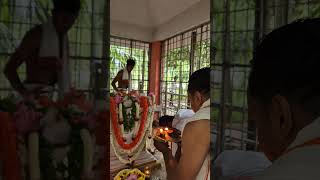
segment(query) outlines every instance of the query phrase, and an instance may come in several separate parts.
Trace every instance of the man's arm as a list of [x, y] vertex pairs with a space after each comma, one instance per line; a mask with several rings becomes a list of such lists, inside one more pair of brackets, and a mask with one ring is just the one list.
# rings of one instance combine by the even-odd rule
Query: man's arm
[[175, 154], [175, 158], [177, 162], [179, 162], [181, 157], [181, 143], [179, 143], [181, 142], [177, 143], [178, 147], [176, 153]]
[[113, 79], [112, 83], [111, 83], [114, 90], [117, 91], [118, 91], [118, 88], [116, 87], [116, 83], [119, 82], [120, 78], [121, 79], [122, 74], [122, 70], [118, 72], [117, 76]]
[[199, 172], [207, 155], [208, 155], [210, 147], [210, 121], [206, 120], [198, 120], [200, 121], [191, 122], [186, 125], [182, 139], [182, 144], [183, 152], [180, 159], [179, 163], [174, 159], [170, 153], [164, 153], [164, 158], [165, 158], [168, 180], [194, 180]]
[[10, 58], [4, 69], [4, 73], [6, 77], [9, 81], [14, 90], [18, 91], [21, 95], [25, 95], [28, 93], [20, 79], [18, 75], [17, 70], [21, 64], [25, 61], [30, 58], [32, 58], [32, 56], [36, 51], [39, 45], [41, 33], [41, 27], [37, 26], [26, 33], [20, 45], [14, 53]]

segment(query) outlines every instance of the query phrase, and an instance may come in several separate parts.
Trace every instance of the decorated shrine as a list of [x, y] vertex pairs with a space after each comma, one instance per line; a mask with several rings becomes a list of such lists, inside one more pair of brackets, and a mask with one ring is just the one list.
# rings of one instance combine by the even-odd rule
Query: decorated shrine
[[115, 179], [120, 178], [120, 176], [130, 176], [131, 169], [133, 174], [137, 175], [139, 180], [140, 176], [145, 178], [149, 176], [148, 172], [150, 172], [148, 168], [157, 166], [157, 159], [153, 156], [152, 151], [148, 142], [152, 140], [152, 125], [154, 117], [155, 103], [155, 97], [152, 93], [147, 96], [140, 94], [136, 91], [132, 91], [128, 93], [117, 93], [110, 98], [110, 109], [111, 125], [110, 138], [111, 150], [110, 156], [111, 164], [110, 168], [111, 176], [116, 176]]

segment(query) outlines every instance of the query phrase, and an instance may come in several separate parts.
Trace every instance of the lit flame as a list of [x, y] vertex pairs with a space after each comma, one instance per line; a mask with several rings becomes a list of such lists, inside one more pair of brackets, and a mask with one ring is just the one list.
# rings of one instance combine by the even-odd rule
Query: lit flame
[[170, 130], [166, 127], [165, 130], [166, 131]]
[[151, 172], [152, 171], [150, 171], [148, 166], [147, 165], [144, 169], [144, 173], [148, 178], [150, 176]]
[[163, 133], [163, 129], [161, 127], [160, 132], [161, 133]]

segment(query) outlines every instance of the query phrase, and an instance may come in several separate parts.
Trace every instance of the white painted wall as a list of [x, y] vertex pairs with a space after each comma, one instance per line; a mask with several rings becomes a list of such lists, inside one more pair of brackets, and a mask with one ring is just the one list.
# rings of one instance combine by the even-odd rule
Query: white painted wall
[[154, 26], [155, 27], [159, 27], [158, 26], [167, 22], [173, 18], [174, 17], [185, 11], [196, 4], [200, 2], [200, 0], [147, 0], [147, 3], [149, 3], [148, 7], [151, 17], [152, 22]]
[[137, 25], [129, 24], [117, 21], [111, 21], [110, 28], [110, 34], [113, 36], [115, 36], [127, 38], [131, 39], [144, 41], [148, 42], [152, 42], [153, 40], [153, 28], [142, 27]]
[[154, 41], [163, 40], [168, 38], [179, 33], [187, 30], [196, 26], [210, 21], [210, 0], [201, 0], [201, 1], [185, 11], [175, 17], [168, 22], [159, 26], [156, 29], [153, 33], [153, 39]]
[[148, 4], [148, 0], [110, 0], [110, 19], [114, 21], [117, 21], [125, 23], [139, 26], [144, 27], [148, 27], [152, 26], [152, 22], [149, 16], [150, 16], [150, 10], [147, 6]]
[[[193, 0], [194, 2], [189, 8], [181, 12], [177, 16], [172, 17], [163, 24], [159, 24], [154, 27], [150, 24], [158, 23], [163, 21], [164, 19], [154, 20], [156, 18], [160, 18], [159, 12], [163, 12], [165, 19], [168, 19], [168, 15], [166, 15], [166, 10], [159, 10], [165, 8], [165, 6], [160, 6], [159, 4], [159, 9], [155, 10], [155, 6], [150, 7], [147, 11], [145, 10], [136, 14], [145, 14], [148, 10], [150, 13], [150, 19], [153, 19], [155, 22], [147, 24], [148, 20], [145, 17], [140, 20], [137, 20], [138, 16], [131, 14], [136, 11], [131, 10], [128, 12], [130, 8], [127, 7], [123, 9], [122, 14], [115, 10], [119, 8], [113, 8], [111, 3], [111, 14], [112, 10], [116, 15], [111, 15], [110, 30], [111, 35], [116, 36], [132, 39], [140, 40], [149, 42], [156, 41], [160, 41], [168, 38], [179, 33], [206, 22], [209, 22], [210, 18], [210, 0]], [[178, 6], [178, 4], [167, 4], [167, 6]], [[117, 7], [121, 4], [115, 3]], [[128, 18], [125, 18], [125, 14], [127, 14]], [[175, 9], [174, 8], [169, 9], [172, 11]], [[126, 0], [118, 0], [123, 2]], [[173, 14], [175, 13], [171, 12], [169, 13]], [[150, 6], [150, 3], [147, 5]], [[131, 8], [136, 8], [136, 6], [134, 7]]]
[[181, 13], [200, 1], [201, 0], [110, 0], [110, 14], [111, 20], [118, 21], [130, 24], [133, 24], [144, 27], [155, 27], [168, 21], [174, 17]]

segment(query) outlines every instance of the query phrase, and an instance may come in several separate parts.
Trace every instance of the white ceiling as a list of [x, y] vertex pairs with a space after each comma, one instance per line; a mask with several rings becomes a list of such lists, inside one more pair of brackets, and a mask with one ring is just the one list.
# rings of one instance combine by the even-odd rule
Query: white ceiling
[[200, 2], [200, 0], [110, 0], [111, 20], [127, 24], [130, 24], [142, 27], [151, 28], [155, 28], [169, 21], [178, 15], [190, 8], [195, 4]]

